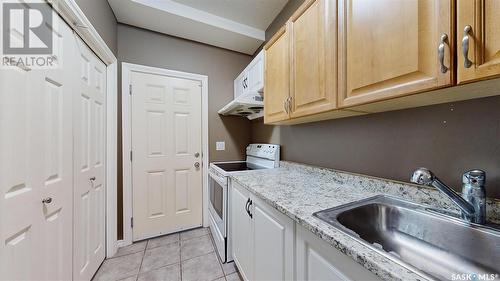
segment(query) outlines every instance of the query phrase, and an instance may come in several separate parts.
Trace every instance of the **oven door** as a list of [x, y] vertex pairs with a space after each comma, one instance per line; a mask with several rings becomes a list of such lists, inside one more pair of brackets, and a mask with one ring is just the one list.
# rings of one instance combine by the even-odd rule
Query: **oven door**
[[209, 212], [210, 226], [212, 234], [217, 250], [222, 262], [226, 262], [226, 254], [227, 220], [228, 216], [227, 211], [227, 196], [228, 190], [227, 177], [213, 173], [209, 173], [209, 207], [208, 205]]

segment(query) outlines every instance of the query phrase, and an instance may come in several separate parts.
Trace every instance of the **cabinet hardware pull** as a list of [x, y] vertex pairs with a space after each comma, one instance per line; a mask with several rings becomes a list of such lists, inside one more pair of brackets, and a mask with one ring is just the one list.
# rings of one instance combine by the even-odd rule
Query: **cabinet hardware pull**
[[288, 114], [287, 107], [287, 99], [284, 99], [283, 102], [283, 110], [286, 111], [284, 112]]
[[52, 202], [52, 198], [50, 197], [48, 197], [42, 200], [43, 205], [44, 204], [50, 204]]
[[441, 71], [442, 73], [446, 73], [448, 71], [448, 67], [446, 67], [444, 63], [445, 51], [445, 44], [447, 43], [448, 39], [448, 35], [444, 33], [441, 36], [440, 43], [438, 49], [438, 55], [441, 67]]
[[248, 197], [246, 204], [245, 209], [248, 215], [250, 215], [249, 210], [250, 197], [249, 199]]
[[95, 175], [94, 177], [92, 177], [91, 176], [90, 181], [92, 181], [92, 182], [96, 180], [96, 179]]
[[253, 215], [250, 211], [250, 207], [252, 206], [253, 202], [251, 199], [249, 202], [248, 209], [248, 213], [251, 219], [253, 219]]
[[470, 61], [468, 57], [469, 47], [469, 36], [470, 36], [472, 32], [472, 28], [470, 25], [466, 25], [464, 29], [464, 36], [462, 40], [462, 51], [464, 58], [464, 67], [466, 68], [470, 68], [472, 65], [472, 61]]
[[292, 106], [293, 97], [290, 96], [288, 99], [289, 100], [288, 103], [288, 111], [289, 113], [293, 110], [292, 109], [293, 104]]

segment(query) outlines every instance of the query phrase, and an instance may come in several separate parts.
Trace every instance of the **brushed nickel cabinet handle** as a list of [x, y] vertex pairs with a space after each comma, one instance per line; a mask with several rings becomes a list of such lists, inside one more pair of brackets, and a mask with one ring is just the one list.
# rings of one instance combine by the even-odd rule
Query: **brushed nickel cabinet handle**
[[287, 107], [287, 103], [288, 99], [284, 99], [283, 102], [283, 110], [286, 111], [284, 112], [288, 114]]
[[288, 103], [288, 109], [289, 113], [292, 112], [293, 101], [293, 97], [290, 96], [288, 99], [289, 100]]
[[448, 35], [446, 34], [442, 34], [441, 36], [440, 43], [438, 47], [438, 55], [441, 67], [441, 71], [442, 73], [446, 73], [447, 72], [449, 68], [444, 64], [445, 50], [445, 46], [447, 43], [448, 39]]
[[470, 42], [469, 41], [469, 36], [470, 36], [472, 32], [472, 28], [470, 25], [466, 25], [464, 29], [464, 36], [462, 40], [462, 51], [464, 58], [464, 67], [466, 68], [470, 68], [472, 65], [472, 61], [470, 61], [468, 57], [469, 47]]

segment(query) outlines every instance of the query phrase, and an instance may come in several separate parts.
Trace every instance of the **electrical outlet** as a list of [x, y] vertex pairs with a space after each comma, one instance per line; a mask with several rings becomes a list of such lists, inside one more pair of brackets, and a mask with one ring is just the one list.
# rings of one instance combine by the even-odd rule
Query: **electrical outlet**
[[220, 141], [216, 142], [216, 150], [219, 151], [224, 151], [225, 149], [225, 142], [223, 141]]

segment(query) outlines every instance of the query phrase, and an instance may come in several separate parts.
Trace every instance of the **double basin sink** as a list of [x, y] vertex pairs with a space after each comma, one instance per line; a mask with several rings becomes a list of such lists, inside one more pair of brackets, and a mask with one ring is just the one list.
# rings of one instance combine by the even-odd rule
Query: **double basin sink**
[[[482, 226], [468, 223], [452, 216], [440, 214], [421, 205], [386, 196], [378, 196], [318, 212], [315, 216], [344, 232], [365, 245], [403, 266], [412, 270], [429, 279], [446, 280], [457, 280], [461, 278], [470, 276], [479, 280], [500, 280], [500, 232], [491, 227]], [[493, 279], [478, 279], [484, 277]]]

